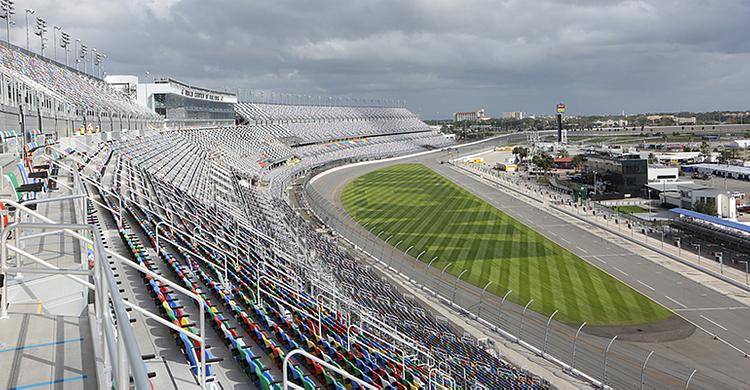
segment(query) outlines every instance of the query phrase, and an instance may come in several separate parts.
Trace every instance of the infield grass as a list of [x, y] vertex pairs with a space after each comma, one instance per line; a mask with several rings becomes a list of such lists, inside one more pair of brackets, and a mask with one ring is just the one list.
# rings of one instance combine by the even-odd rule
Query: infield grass
[[434, 268], [441, 269], [448, 263], [454, 263], [446, 270], [456, 277], [464, 269], [468, 270], [461, 279], [481, 288], [489, 281], [494, 281], [487, 290], [501, 297], [509, 289], [513, 290], [508, 299], [523, 306], [533, 297], [532, 309], [547, 316], [558, 309], [557, 320], [569, 323], [580, 323], [584, 321], [592, 325], [632, 325], [664, 320], [672, 314], [669, 310], [592, 265], [423, 165], [419, 164], [401, 164], [371, 172], [356, 179], [343, 190], [342, 199], [345, 209], [353, 218], [373, 232], [385, 231], [380, 238], [392, 236], [390, 244], [401, 242], [397, 249], [403, 250], [414, 245], [410, 254], [415, 256], [425, 250], [420, 260], [426, 262], [437, 256], [438, 260], [433, 263]]
[[632, 214], [643, 213], [647, 213], [650, 211], [649, 210], [640, 206], [634, 205], [627, 205], [623, 206], [616, 206], [612, 207], [613, 210], [622, 213]]

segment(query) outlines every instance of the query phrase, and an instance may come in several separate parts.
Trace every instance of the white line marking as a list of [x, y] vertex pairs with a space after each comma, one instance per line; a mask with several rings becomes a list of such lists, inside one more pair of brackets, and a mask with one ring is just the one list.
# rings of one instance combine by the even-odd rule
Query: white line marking
[[561, 240], [569, 244], [571, 243], [571, 242], [563, 237], [560, 237]]
[[720, 328], [726, 331], [728, 330], [727, 328], [719, 324], [703, 315], [700, 315], [700, 317], [711, 323]]
[[604, 264], [607, 264], [607, 262], [599, 257], [600, 256], [594, 255], [596, 256], [591, 256], [595, 259], [600, 262]]
[[655, 289], [649, 285], [639, 280], [635, 280], [639, 283], [644, 286], [653, 291], [655, 291]]
[[549, 234], [553, 236], [558, 236], [555, 232], [551, 231], [548, 231]]
[[612, 267], [616, 270], [626, 276], [629, 276], [629, 274], [616, 267]]
[[584, 253], [588, 253], [589, 252], [584, 249], [578, 246], [576, 246], [576, 248]]
[[750, 309], [750, 307], [744, 306], [739, 306], [737, 307], [706, 307], [698, 308], [678, 309], [674, 309], [674, 311], [681, 311], [679, 312], [688, 311], [716, 311], [727, 310], [731, 311], [738, 310], [743, 310]]
[[665, 299], [666, 298], [679, 306], [685, 309], [688, 307], [683, 304], [670, 297], [665, 295]]
[[746, 339], [744, 339], [745, 342], [749, 344], [750, 344], [750, 341]]

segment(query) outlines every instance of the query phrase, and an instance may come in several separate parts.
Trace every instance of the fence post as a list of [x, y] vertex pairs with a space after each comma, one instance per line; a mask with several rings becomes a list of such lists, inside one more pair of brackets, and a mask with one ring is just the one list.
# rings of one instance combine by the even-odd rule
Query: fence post
[[423, 287], [426, 286], [427, 282], [427, 276], [429, 268], [432, 266], [433, 262], [437, 260], [438, 257], [436, 256], [426, 265], [424, 273], [424, 278]]
[[608, 353], [612, 345], [617, 338], [619, 336], [615, 335], [610, 341], [607, 346], [604, 353], [603, 367], [603, 371], [602, 384], [606, 386], [607, 359]]
[[442, 284], [442, 279], [445, 272], [447, 268], [451, 266], [454, 263], [447, 263], [443, 269], [442, 269], [438, 283], [436, 285], [435, 291], [436, 295], [438, 292], [439, 285]]
[[575, 360], [577, 344], [577, 340], [582, 329], [586, 324], [586, 322], [583, 322], [578, 329], [574, 337], [572, 351], [571, 366], [571, 370], [575, 369]]
[[651, 351], [647, 356], [645, 359], [641, 369], [640, 382], [640, 390], [643, 390], [644, 386], [644, 375], [646, 366], [651, 356], [653, 355], [654, 351]]
[[451, 301], [452, 305], [455, 304], [455, 300], [457, 289], [457, 285], [461, 278], [468, 270], [466, 269], [464, 269], [459, 275], [454, 283], [454, 287]]
[[501, 301], [498, 312], [499, 312], [498, 323], [498, 327], [500, 323], [500, 318], [501, 320], [503, 315], [502, 308], [506, 299], [510, 293], [514, 290], [510, 289], [504, 294], [504, 295]]
[[477, 313], [477, 318], [480, 318], [482, 305], [483, 301], [483, 298], [487, 289], [493, 282], [494, 281], [489, 281], [484, 287], [481, 294], [478, 308]]
[[694, 369], [690, 375], [689, 376], [687, 380], [685, 385], [684, 390], [688, 390], [689, 385], [694, 375], [696, 374], [697, 370], [698, 369]]
[[544, 339], [542, 351], [542, 357], [545, 355], [548, 338], [548, 334], [550, 325], [553, 318], [558, 312], [558, 310], [555, 310], [550, 316], [548, 319], [546, 326]]
[[522, 313], [522, 318], [521, 316], [518, 334], [518, 341], [520, 342], [526, 312], [531, 303], [533, 303], [534, 299], [532, 297], [525, 306]]

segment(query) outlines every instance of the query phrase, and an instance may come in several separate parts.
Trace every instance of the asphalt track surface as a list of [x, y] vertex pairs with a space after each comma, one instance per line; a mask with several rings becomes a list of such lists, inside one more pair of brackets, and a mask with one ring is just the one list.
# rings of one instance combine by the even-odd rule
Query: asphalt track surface
[[[737, 389], [750, 388], [750, 360], [736, 350], [715, 339], [712, 334], [717, 335], [739, 349], [750, 350], [750, 308], [714, 290], [697, 283], [615, 243], [615, 239], [604, 239], [568, 220], [559, 218], [519, 199], [522, 195], [509, 195], [490, 184], [440, 161], [450, 158], [445, 151], [394, 161], [340, 168], [310, 183], [308, 193], [312, 205], [330, 201], [329, 212], [323, 218], [340, 233], [394, 267], [448, 297], [455, 296], [456, 303], [477, 313], [482, 290], [432, 268], [392, 247], [354, 222], [343, 210], [340, 199], [342, 189], [354, 179], [368, 172], [390, 165], [415, 162], [424, 164], [510, 215], [665, 306], [698, 327], [695, 331], [686, 333], [682, 325], [676, 324], [683, 332], [672, 335], [673, 341], [628, 341], [628, 335], [623, 335], [613, 343], [607, 358], [606, 383], [616, 388], [640, 388], [641, 365], [650, 351], [655, 351], [645, 371], [644, 388], [683, 388], [693, 369], [698, 370], [690, 383], [690, 388], [721, 389]], [[481, 317], [542, 349], [547, 318], [531, 311], [521, 320], [523, 307], [487, 294], [481, 306]], [[595, 330], [587, 331], [585, 326], [577, 342], [575, 367], [600, 380], [604, 378], [604, 351], [611, 338]], [[578, 326], [559, 323], [553, 319], [545, 351], [568, 363], [572, 361], [572, 342]], [[461, 150], [462, 155], [500, 145], [503, 141], [493, 141]], [[670, 335], [660, 334], [658, 338], [669, 339]]]

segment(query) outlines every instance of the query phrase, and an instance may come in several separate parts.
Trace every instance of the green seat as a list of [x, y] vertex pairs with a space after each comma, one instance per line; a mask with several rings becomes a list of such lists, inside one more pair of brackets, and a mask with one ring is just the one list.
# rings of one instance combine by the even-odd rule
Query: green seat
[[307, 380], [306, 379], [305, 381], [303, 376], [303, 381], [304, 389], [307, 390], [316, 390], [317, 388], [318, 387], [314, 385]]
[[10, 173], [7, 173], [3, 175], [10, 185], [12, 190], [12, 194], [11, 195], [15, 196], [16, 200], [20, 202], [24, 200], [23, 195], [24, 194], [17, 192], [18, 184], [17, 179], [14, 174]]

